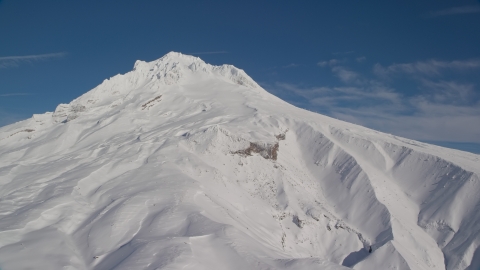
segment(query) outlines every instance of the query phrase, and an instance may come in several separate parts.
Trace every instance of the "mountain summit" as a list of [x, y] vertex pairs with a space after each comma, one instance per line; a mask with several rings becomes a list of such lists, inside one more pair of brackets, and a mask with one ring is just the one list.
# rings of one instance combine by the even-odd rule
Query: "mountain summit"
[[212, 66], [195, 57], [172, 52], [153, 62], [136, 61], [132, 72], [112, 77], [68, 104], [60, 104], [53, 113], [38, 114], [27, 120], [0, 128], [0, 269], [364, 269], [479, 269], [480, 262], [480, 156], [393, 136], [296, 108], [265, 91], [243, 71], [230, 65]]

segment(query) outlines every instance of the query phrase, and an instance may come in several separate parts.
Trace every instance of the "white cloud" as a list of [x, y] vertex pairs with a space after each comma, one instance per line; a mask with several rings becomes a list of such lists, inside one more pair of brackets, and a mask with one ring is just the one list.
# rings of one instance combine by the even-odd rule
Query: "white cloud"
[[421, 82], [423, 86], [431, 91], [429, 94], [432, 100], [439, 102], [447, 103], [464, 104], [468, 104], [475, 100], [476, 95], [474, 90], [475, 88], [473, 84], [460, 83], [453, 81], [445, 81], [443, 80], [436, 82], [424, 79], [422, 79]]
[[378, 85], [372, 84], [368, 87], [321, 87], [303, 88], [296, 85], [285, 83], [276, 83], [276, 88], [280, 88], [307, 99], [312, 105], [318, 105], [327, 106], [328, 108], [332, 108], [341, 102], [348, 101], [362, 102], [358, 104], [370, 103], [389, 104], [389, 108], [399, 109], [398, 105], [401, 103], [401, 95], [395, 92], [391, 89], [382, 85]]
[[332, 72], [342, 81], [346, 83], [354, 82], [354, 81], [358, 80], [359, 76], [358, 73], [355, 72], [347, 69], [347, 68], [340, 66], [336, 66], [332, 68]]
[[321, 61], [316, 64], [321, 67], [326, 67], [328, 65], [328, 61]]
[[188, 53], [186, 54], [195, 55], [201, 55], [216, 54], [225, 54], [229, 52], [226, 51], [208, 51], [204, 52], [194, 52]]
[[[401, 115], [382, 110], [382, 108], [359, 108], [353, 109], [345, 108], [341, 110], [335, 110], [330, 113], [333, 117], [362, 125], [385, 132], [405, 137], [419, 140], [438, 141], [467, 142], [473, 142], [480, 143], [480, 112], [478, 109], [461, 107], [446, 107], [442, 106], [431, 108], [431, 106], [422, 106], [423, 110], [412, 115]], [[442, 114], [437, 115], [439, 109]], [[428, 110], [433, 109], [434, 111]]]
[[62, 53], [58, 53], [42, 54], [37, 55], [15, 56], [10, 56], [0, 57], [0, 68], [4, 68], [15, 67], [19, 66], [22, 63], [31, 63], [37, 61], [43, 61], [48, 60], [54, 58], [58, 58], [63, 57], [68, 53], [60, 52]]
[[[444, 70], [454, 70], [459, 71], [480, 68], [480, 61], [476, 60], [454, 61], [442, 61], [432, 60], [420, 62], [399, 64], [382, 67], [378, 63], [375, 67], [377, 75], [385, 76], [396, 73], [415, 74], [416, 92], [406, 95], [380, 81], [369, 79], [354, 71], [338, 65], [331, 67], [333, 74], [339, 78], [345, 85], [340, 87], [301, 87], [293, 84], [277, 83], [274, 88], [282, 90], [274, 90], [278, 95], [282, 91], [304, 98], [303, 103], [297, 99], [297, 105], [313, 111], [318, 111], [336, 118], [366, 126], [381, 131], [419, 140], [430, 141], [472, 142], [480, 143], [480, 94], [473, 83], [439, 79]], [[324, 61], [326, 67], [330, 62]]]
[[4, 97], [17, 96], [26, 96], [31, 94], [25, 93], [7, 93], [5, 94], [0, 94], [0, 97]]
[[376, 75], [384, 77], [396, 73], [402, 73], [414, 75], [419, 75], [436, 76], [440, 75], [443, 70], [457, 70], [455, 71], [463, 70], [480, 68], [480, 60], [476, 59], [472, 59], [468, 60], [444, 61], [433, 60], [414, 62], [416, 63], [411, 63], [393, 64], [384, 68], [381, 64], [375, 64], [373, 70]]
[[295, 68], [301, 65], [293, 63], [292, 63], [284, 66], [281, 67], [284, 68]]
[[344, 60], [332, 59], [331, 59], [327, 61], [321, 61], [317, 63], [318, 66], [323, 67], [330, 66], [334, 66], [341, 63], [345, 62]]
[[428, 17], [435, 17], [452, 15], [469, 14], [480, 13], [480, 6], [476, 5], [477, 6], [467, 6], [455, 7], [441, 10], [433, 11], [428, 14]]
[[346, 51], [344, 52], [333, 52], [332, 55], [342, 55], [351, 54], [355, 52], [353, 51]]
[[360, 106], [356, 107], [338, 106], [329, 106], [328, 114], [338, 119], [358, 124], [378, 130], [396, 135], [419, 140], [463, 142], [473, 142], [480, 143], [480, 102], [474, 105], [452, 105], [440, 103], [421, 96], [403, 99], [400, 104], [394, 105], [387, 103], [376, 102], [375, 105], [366, 105], [364, 101], [359, 101]]
[[364, 56], [360, 56], [362, 57], [358, 57], [357, 56], [356, 61], [360, 63], [361, 62], [365, 61], [366, 59], [366, 57]]

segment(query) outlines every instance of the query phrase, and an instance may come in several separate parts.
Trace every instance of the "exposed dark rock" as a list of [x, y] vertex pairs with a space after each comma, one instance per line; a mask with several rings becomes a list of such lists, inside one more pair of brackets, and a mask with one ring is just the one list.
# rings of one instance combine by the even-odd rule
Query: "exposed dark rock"
[[279, 134], [274, 137], [278, 138], [276, 139], [280, 141], [281, 140], [285, 140], [286, 136], [286, 135], [284, 132], [283, 134]]
[[254, 153], [256, 153], [260, 154], [263, 158], [268, 159], [277, 160], [277, 154], [279, 147], [279, 146], [278, 142], [274, 144], [260, 143], [256, 143], [250, 142], [250, 146], [248, 148], [240, 150], [233, 152], [233, 154], [237, 154], [241, 155], [250, 156]]
[[84, 112], [86, 109], [86, 107], [82, 105], [75, 105], [71, 107], [71, 112], [76, 113], [80, 112]]
[[293, 218], [293, 223], [297, 225], [299, 228], [303, 228], [304, 221], [300, 219], [299, 218], [297, 215], [294, 215]]
[[155, 104], [151, 104], [157, 100], [158, 100], [163, 96], [161, 95], [158, 96], [152, 99], [146, 103], [142, 105], [142, 110], [148, 109], [150, 107], [154, 105]]
[[35, 131], [34, 129], [24, 129], [26, 130], [22, 130], [14, 133], [8, 136], [9, 137], [10, 137], [22, 132], [28, 132], [29, 133]]

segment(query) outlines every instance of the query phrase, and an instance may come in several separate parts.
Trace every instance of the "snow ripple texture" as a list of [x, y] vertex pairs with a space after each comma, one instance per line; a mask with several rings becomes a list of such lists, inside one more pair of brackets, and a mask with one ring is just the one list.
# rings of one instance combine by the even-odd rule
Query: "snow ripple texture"
[[136, 61], [133, 72], [115, 76], [68, 104], [60, 104], [54, 112], [35, 115], [30, 119], [0, 128], [0, 269], [365, 269], [479, 269], [480, 265], [480, 156], [393, 136], [299, 109], [267, 93], [244, 72], [230, 65], [212, 66], [197, 58], [172, 52], [153, 62]]

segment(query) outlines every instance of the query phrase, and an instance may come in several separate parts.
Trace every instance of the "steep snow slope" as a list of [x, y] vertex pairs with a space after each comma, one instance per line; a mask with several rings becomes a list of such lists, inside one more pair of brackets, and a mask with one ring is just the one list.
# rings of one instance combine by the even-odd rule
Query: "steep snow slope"
[[480, 269], [480, 184], [480, 156], [396, 137], [299, 109], [269, 94], [242, 71], [232, 66], [212, 66], [197, 58], [172, 52], [153, 62], [136, 61], [134, 71], [111, 78], [70, 103], [59, 105], [54, 113], [45, 113], [0, 129], [0, 269], [367, 269]]

